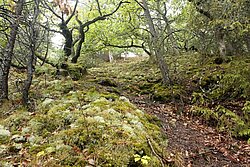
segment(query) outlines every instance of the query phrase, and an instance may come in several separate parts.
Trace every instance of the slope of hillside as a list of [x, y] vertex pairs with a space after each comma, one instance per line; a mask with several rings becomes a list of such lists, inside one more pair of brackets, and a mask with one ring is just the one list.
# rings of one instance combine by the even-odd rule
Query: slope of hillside
[[75, 72], [69, 73], [69, 76], [62, 76], [54, 75], [54, 69], [44, 67], [37, 70], [37, 74], [33, 82], [31, 93], [32, 99], [29, 111], [20, 105], [20, 95], [15, 86], [15, 80], [23, 74], [15, 70], [10, 86], [12, 92], [11, 97], [18, 100], [11, 100], [1, 105], [0, 130], [0, 166], [131, 166], [236, 166], [247, 166], [250, 162], [250, 147], [247, 143], [249, 126], [249, 105], [247, 99], [249, 78], [243, 78], [249, 74], [247, 60], [238, 60], [220, 65], [207, 62], [203, 65], [195, 63], [197, 58], [193, 56], [193, 61], [190, 61], [191, 56], [178, 60], [178, 66], [171, 68], [172, 77], [175, 84], [171, 87], [162, 85], [158, 69], [153, 64], [148, 64], [146, 60], [136, 59], [128, 61], [110, 64], [102, 64], [98, 67], [89, 69], [86, 75], [79, 75], [80, 80], [75, 81]]

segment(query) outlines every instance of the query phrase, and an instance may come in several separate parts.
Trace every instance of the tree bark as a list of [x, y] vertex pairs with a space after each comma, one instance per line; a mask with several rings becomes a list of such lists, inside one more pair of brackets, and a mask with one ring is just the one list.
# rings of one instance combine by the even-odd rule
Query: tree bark
[[83, 23], [78, 19], [78, 14], [76, 17], [76, 21], [78, 22], [79, 26], [79, 34], [80, 32], [79, 39], [80, 39], [77, 45], [77, 48], [75, 54], [72, 59], [71, 62], [73, 63], [77, 63], [78, 58], [80, 57], [82, 45], [84, 43], [85, 39], [85, 35]]
[[227, 53], [225, 39], [224, 40], [225, 36], [225, 35], [223, 31], [223, 30], [224, 29], [219, 26], [216, 31], [215, 34], [217, 41], [218, 39], [218, 43], [219, 55], [222, 57], [224, 57], [226, 54]]
[[63, 22], [59, 25], [62, 32], [63, 37], [64, 35], [65, 40], [64, 49], [63, 47], [64, 54], [65, 58], [64, 56], [65, 62], [66, 62], [71, 55], [72, 54], [73, 40], [72, 32], [69, 29], [66, 23], [64, 22]]
[[18, 31], [19, 22], [21, 17], [22, 12], [25, 1], [26, 0], [18, 0], [16, 3], [15, 11], [15, 15], [14, 18], [16, 18], [12, 23], [10, 27], [11, 27], [9, 39], [3, 55], [3, 61], [1, 62], [0, 73], [0, 100], [8, 99], [8, 83], [9, 71], [11, 66], [11, 62], [13, 57], [13, 51], [15, 46], [16, 38]]
[[29, 24], [30, 31], [31, 33], [29, 34], [30, 44], [29, 46], [30, 52], [29, 56], [28, 54], [27, 69], [27, 77], [24, 83], [24, 85], [22, 95], [22, 99], [23, 105], [28, 107], [29, 103], [29, 93], [30, 87], [32, 83], [33, 77], [34, 65], [33, 67], [34, 62], [36, 46], [38, 36], [38, 32], [36, 26], [37, 28], [37, 20], [39, 13], [39, 4], [40, 0], [33, 0], [35, 1], [34, 12], [33, 17], [34, 17], [30, 25]]
[[162, 77], [164, 85], [165, 84], [172, 84], [170, 79], [168, 66], [165, 61], [164, 56], [164, 49], [162, 45], [162, 41], [159, 39], [161, 39], [159, 34], [155, 28], [148, 6], [146, 0], [142, 0], [143, 7], [145, 16], [147, 20], [150, 32], [152, 36], [152, 49], [156, 57], [156, 60], [161, 72]]

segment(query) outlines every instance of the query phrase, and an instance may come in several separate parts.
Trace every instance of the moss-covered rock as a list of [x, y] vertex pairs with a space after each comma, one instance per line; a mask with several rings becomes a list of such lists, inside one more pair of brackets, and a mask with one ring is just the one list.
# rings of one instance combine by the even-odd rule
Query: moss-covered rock
[[180, 100], [182, 96], [186, 94], [185, 91], [185, 90], [182, 86], [176, 85], [175, 85], [171, 87], [162, 85], [163, 84], [155, 84], [153, 88], [151, 89], [152, 93], [152, 99], [157, 101], [168, 102], [172, 101], [173, 99], [178, 100]]
[[5, 126], [0, 125], [0, 144], [2, 144], [7, 141], [9, 140], [11, 134], [9, 130], [4, 127]]
[[[26, 153], [24, 157], [18, 156], [16, 160], [21, 162], [23, 158], [28, 158], [32, 160], [28, 163], [32, 166], [36, 165], [47, 166], [85, 166], [89, 165], [102, 166], [127, 166], [135, 161], [135, 157], [139, 155], [141, 159], [146, 157], [147, 164], [142, 166], [160, 166], [160, 161], [153, 153], [148, 143], [149, 140], [157, 152], [161, 154], [162, 149], [166, 144], [166, 139], [159, 126], [155, 124], [155, 118], [151, 117], [140, 110], [134, 105], [124, 96], [120, 97], [113, 94], [103, 94], [93, 89], [88, 92], [80, 91], [72, 91], [56, 99], [48, 98], [41, 102], [35, 115], [27, 115], [25, 111], [20, 118], [15, 120], [13, 125], [13, 117], [6, 119], [5, 124], [7, 128], [14, 126], [12, 139], [9, 131], [8, 138], [4, 139], [10, 144], [7, 149], [16, 148], [13, 153], [19, 155], [20, 150], [25, 149]], [[18, 139], [22, 137], [22, 149], [17, 149], [20, 147], [13, 147]], [[23, 131], [17, 131], [21, 123]], [[137, 165], [142, 165], [143, 161], [139, 161]], [[7, 161], [1, 161], [2, 164]], [[19, 122], [24, 122], [25, 124]]]
[[106, 78], [107, 79], [103, 79], [98, 82], [98, 84], [105, 86], [117, 87], [117, 83], [115, 83], [115, 82], [111, 80]]

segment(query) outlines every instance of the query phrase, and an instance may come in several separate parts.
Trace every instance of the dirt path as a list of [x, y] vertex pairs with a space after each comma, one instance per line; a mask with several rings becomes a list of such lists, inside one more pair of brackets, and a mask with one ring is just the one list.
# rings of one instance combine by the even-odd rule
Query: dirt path
[[[229, 135], [225, 134], [218, 133], [215, 129], [206, 126], [202, 124], [203, 123], [196, 119], [191, 119], [187, 116], [180, 116], [176, 114], [173, 106], [165, 104], [155, 103], [151, 101], [145, 96], [138, 97], [130, 97], [131, 101], [139, 107], [139, 108], [144, 110], [148, 113], [156, 115], [162, 121], [162, 125], [165, 132], [169, 141], [167, 150], [172, 153], [172, 157], [169, 157], [169, 161], [176, 161], [178, 166], [193, 167], [250, 167], [250, 146], [245, 142], [233, 139]], [[189, 108], [190, 107], [186, 107], [186, 113]]]

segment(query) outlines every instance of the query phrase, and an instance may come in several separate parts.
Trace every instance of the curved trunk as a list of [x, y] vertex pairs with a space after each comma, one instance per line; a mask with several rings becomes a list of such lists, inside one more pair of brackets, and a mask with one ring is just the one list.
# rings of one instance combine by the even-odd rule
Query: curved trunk
[[82, 38], [78, 43], [76, 51], [74, 56], [71, 61], [73, 63], [77, 63], [79, 57], [80, 57], [82, 45], [84, 41]]
[[63, 47], [65, 59], [66, 62], [72, 53], [73, 41], [72, 33], [67, 26], [68, 25], [64, 22], [60, 24], [60, 28], [62, 31], [62, 35], [64, 36], [65, 40], [64, 49]]
[[79, 31], [80, 33], [80, 40], [79, 40], [75, 54], [72, 59], [71, 62], [73, 63], [77, 63], [79, 57], [80, 57], [82, 45], [85, 40], [85, 34], [83, 28], [84, 28], [83, 25], [80, 25]]

